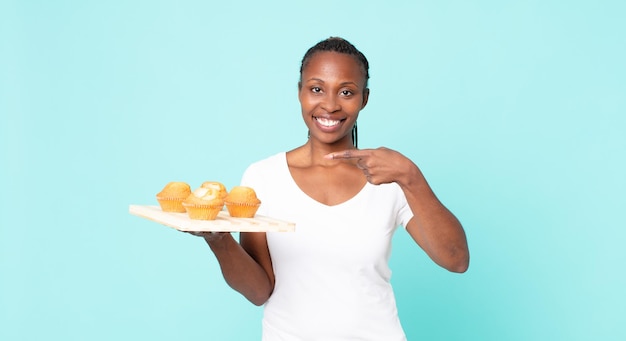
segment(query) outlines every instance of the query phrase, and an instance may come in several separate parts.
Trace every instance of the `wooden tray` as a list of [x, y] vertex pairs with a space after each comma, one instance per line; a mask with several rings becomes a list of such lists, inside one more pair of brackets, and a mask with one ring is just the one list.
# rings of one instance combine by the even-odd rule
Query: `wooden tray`
[[295, 224], [290, 222], [279, 220], [265, 216], [257, 215], [253, 218], [232, 218], [226, 210], [220, 211], [216, 220], [191, 220], [186, 213], [163, 212], [159, 206], [145, 205], [129, 205], [129, 213], [176, 229], [180, 231], [207, 232], [293, 232], [295, 229]]

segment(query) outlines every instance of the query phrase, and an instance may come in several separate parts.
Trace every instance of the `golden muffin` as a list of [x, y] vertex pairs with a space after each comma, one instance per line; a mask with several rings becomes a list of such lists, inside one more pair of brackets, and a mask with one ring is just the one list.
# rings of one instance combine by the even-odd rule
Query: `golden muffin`
[[224, 200], [220, 198], [219, 191], [212, 188], [200, 187], [192, 192], [183, 202], [182, 205], [186, 210], [190, 219], [201, 220], [215, 220], [222, 209], [224, 205]]
[[261, 203], [261, 201], [257, 198], [256, 193], [252, 188], [244, 186], [234, 186], [224, 200], [226, 206], [231, 217], [237, 217], [250, 218], [254, 217]]
[[227, 196], [228, 192], [226, 188], [222, 183], [215, 181], [204, 181], [206, 182], [202, 183], [201, 187], [210, 188], [211, 188], [218, 191], [219, 196], [223, 199]]
[[191, 188], [187, 183], [174, 181], [175, 182], [169, 182], [156, 196], [157, 200], [161, 207], [162, 211], [167, 212], [178, 212], [183, 213], [187, 210], [182, 206], [182, 202], [189, 196], [191, 192]]

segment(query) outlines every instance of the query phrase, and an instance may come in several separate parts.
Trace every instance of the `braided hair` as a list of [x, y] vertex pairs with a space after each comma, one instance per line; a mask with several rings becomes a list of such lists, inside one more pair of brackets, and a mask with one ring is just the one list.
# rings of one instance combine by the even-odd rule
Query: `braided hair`
[[369, 74], [369, 64], [367, 59], [364, 54], [360, 52], [357, 48], [348, 41], [339, 37], [330, 37], [330, 38], [320, 41], [306, 52], [302, 60], [300, 70], [300, 76], [302, 76], [303, 69], [305, 68], [312, 57], [317, 52], [334, 52], [351, 55], [356, 58], [363, 70], [366, 79], [365, 88], [368, 86]]

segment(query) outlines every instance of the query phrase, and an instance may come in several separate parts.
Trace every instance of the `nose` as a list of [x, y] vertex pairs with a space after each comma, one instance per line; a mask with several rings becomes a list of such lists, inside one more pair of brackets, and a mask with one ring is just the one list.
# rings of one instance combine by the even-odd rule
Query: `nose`
[[325, 96], [321, 104], [321, 108], [328, 112], [335, 112], [341, 110], [341, 106], [336, 95], [328, 95], [326, 96]]

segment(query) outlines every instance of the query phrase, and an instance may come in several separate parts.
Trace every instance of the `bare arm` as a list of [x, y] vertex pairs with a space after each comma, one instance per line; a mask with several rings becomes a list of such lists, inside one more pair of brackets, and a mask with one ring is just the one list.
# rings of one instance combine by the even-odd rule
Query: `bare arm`
[[386, 148], [350, 150], [328, 154], [326, 157], [330, 159], [357, 159], [357, 165], [363, 172], [369, 182], [376, 185], [386, 183], [397, 182], [403, 191], [414, 216], [408, 223], [406, 227], [410, 235], [435, 263], [450, 271], [462, 273], [466, 271], [469, 265], [469, 252], [465, 233], [458, 219], [438, 200], [418, 167], [409, 159], [397, 152]]
[[226, 281], [232, 288], [240, 293], [251, 302], [258, 306], [264, 304], [272, 293], [274, 286], [274, 276], [266, 239], [265, 233], [242, 233], [240, 235], [240, 243], [237, 242], [230, 233], [203, 233], [202, 235], [218, 260], [223, 275]]
[[414, 216], [405, 227], [411, 236], [425, 251], [434, 262], [452, 272], [464, 273], [469, 267], [469, 252], [464, 230], [458, 220], [437, 198], [417, 167], [412, 170], [416, 175], [406, 177], [403, 182], [398, 182], [403, 190]]

